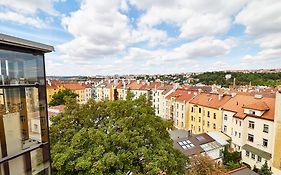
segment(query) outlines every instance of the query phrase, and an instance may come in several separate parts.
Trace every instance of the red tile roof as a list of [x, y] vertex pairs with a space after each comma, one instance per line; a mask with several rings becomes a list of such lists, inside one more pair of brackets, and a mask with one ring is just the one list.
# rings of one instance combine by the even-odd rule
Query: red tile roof
[[219, 94], [201, 93], [195, 97], [189, 102], [192, 104], [194, 104], [206, 107], [213, 108], [217, 109], [224, 105], [225, 103], [231, 99], [231, 96], [229, 95], [224, 95], [219, 97]]
[[248, 107], [252, 109], [254, 108], [257, 110], [265, 110], [265, 111], [261, 117], [261, 118], [269, 120], [274, 120], [275, 100], [275, 98], [269, 97], [256, 98], [252, 95], [246, 95], [238, 94], [223, 105], [223, 109], [226, 110], [231, 111], [236, 113], [234, 116], [238, 118], [243, 119], [249, 114], [247, 114], [244, 113], [244, 108], [246, 108]]
[[84, 90], [85, 88], [85, 87], [78, 83], [66, 83], [62, 85], [67, 89], [74, 90]]

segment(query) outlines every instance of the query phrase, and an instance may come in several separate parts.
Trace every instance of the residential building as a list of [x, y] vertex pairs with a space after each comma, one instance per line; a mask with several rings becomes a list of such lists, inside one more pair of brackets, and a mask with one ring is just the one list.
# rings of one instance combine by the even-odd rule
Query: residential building
[[181, 129], [185, 129], [189, 130], [189, 122], [188, 118], [189, 102], [197, 93], [196, 91], [189, 91], [185, 89], [181, 89], [179, 88], [166, 97], [166, 105], [169, 110], [168, 109], [167, 118], [168, 118], [174, 121], [174, 126], [177, 128]]
[[[2, 34], [0, 34], [0, 73], [1, 77], [0, 82], [0, 153], [0, 174], [7, 175], [36, 174], [50, 175], [50, 159], [48, 127], [46, 89], [46, 80], [44, 62], [45, 61], [44, 54], [54, 50], [54, 47], [42, 44]], [[36, 118], [40, 118], [39, 122], [35, 125], [30, 122]]]
[[87, 94], [86, 91], [86, 87], [85, 87], [82, 85], [78, 83], [64, 83], [63, 85], [65, 89], [68, 89], [77, 94], [78, 94], [77, 101], [80, 104], [85, 104], [87, 101], [88, 97], [85, 95]]
[[246, 163], [252, 167], [252, 169], [255, 166], [260, 169], [266, 160], [271, 167], [272, 161], [272, 157], [274, 138], [272, 135], [274, 132], [274, 122], [275, 102], [275, 98], [271, 97], [263, 97], [261, 94], [257, 95], [246, 95], [238, 94], [223, 105], [223, 132], [230, 136], [232, 138], [231, 149], [242, 152], [242, 162]]
[[[274, 129], [275, 130], [274, 133], [273, 137], [274, 137], [273, 152], [272, 170], [274, 174], [274, 175], [278, 175], [281, 174], [281, 148], [280, 150], [281, 144], [281, 88], [276, 94], [275, 110]], [[270, 131], [271, 134], [270, 135], [272, 138], [272, 132]]]
[[192, 133], [197, 134], [206, 132], [211, 131], [220, 131], [222, 130], [221, 125], [222, 127], [222, 107], [231, 97], [230, 95], [218, 94], [205, 93], [201, 93], [192, 99], [189, 103], [189, 113], [190, 117], [188, 118], [189, 120], [190, 126], [188, 126], [192, 131]]
[[49, 104], [52, 99], [53, 95], [65, 89], [63, 85], [60, 81], [56, 80], [47, 80], [46, 86], [47, 94], [47, 103]]
[[166, 97], [171, 93], [174, 91], [173, 85], [167, 84], [168, 85], [163, 84], [157, 88], [153, 91], [153, 98], [152, 103], [155, 109], [155, 115], [160, 116], [160, 117], [165, 119], [166, 117]]

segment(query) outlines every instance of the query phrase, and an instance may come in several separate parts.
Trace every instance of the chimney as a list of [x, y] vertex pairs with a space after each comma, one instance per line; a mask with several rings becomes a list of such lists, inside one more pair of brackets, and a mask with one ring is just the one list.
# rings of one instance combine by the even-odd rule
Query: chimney
[[137, 80], [137, 84], [140, 84], [140, 80]]
[[223, 96], [223, 94], [218, 94], [218, 99], [221, 100]]

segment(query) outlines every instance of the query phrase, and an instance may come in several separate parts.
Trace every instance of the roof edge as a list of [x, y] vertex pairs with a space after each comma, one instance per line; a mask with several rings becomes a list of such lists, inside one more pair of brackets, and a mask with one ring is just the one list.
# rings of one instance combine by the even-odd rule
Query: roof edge
[[43, 52], [46, 53], [54, 51], [54, 47], [49, 45], [44, 44], [37, 42], [32, 41], [20, 38], [8, 35], [0, 33], [0, 43], [4, 44], [9, 45], [20, 47], [28, 48], [29, 49], [38, 50]]

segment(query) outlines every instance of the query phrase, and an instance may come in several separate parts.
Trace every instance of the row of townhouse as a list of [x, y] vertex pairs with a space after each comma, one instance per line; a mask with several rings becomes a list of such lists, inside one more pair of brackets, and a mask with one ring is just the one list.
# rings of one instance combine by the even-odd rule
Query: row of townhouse
[[51, 80], [53, 81], [48, 80], [46, 84], [47, 98], [47, 102], [49, 103], [52, 99], [53, 95], [63, 90], [68, 89], [77, 94], [79, 94], [78, 95], [77, 99], [78, 103], [82, 104], [86, 103], [89, 99], [91, 99], [93, 94], [93, 90], [91, 84], [89, 83], [80, 83], [82, 84], [76, 83], [65, 83], [55, 80]]
[[152, 103], [156, 115], [164, 119], [173, 120], [175, 128], [179, 129], [183, 129], [187, 131], [191, 134], [199, 134], [216, 131], [226, 134], [230, 139], [230, 149], [236, 151], [240, 151], [242, 156], [242, 162], [249, 165], [253, 168], [255, 166], [259, 168], [267, 161], [274, 174], [281, 174], [281, 92], [267, 94], [263, 92], [258, 94], [254, 93], [232, 91], [225, 94], [218, 89], [211, 94], [212, 88], [208, 87], [184, 87], [180, 88], [176, 85], [166, 84], [155, 82], [147, 82], [135, 80], [132, 81], [126, 80], [102, 83], [96, 90], [100, 100], [109, 99], [107, 100], [125, 99], [129, 89], [134, 95], [134, 98], [138, 98], [141, 95], [145, 95]]

